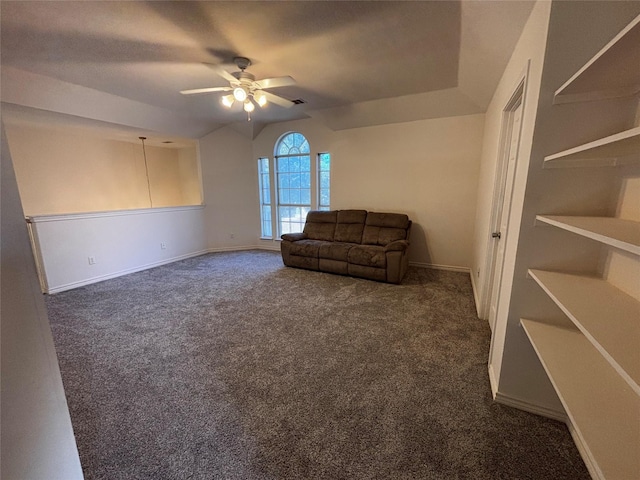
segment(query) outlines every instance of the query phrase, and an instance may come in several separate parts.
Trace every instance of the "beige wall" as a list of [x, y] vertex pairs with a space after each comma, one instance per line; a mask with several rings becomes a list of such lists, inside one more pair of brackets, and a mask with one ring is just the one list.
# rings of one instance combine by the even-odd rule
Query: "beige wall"
[[[145, 150], [148, 168], [152, 203], [153, 207], [161, 207], [182, 205], [181, 179], [178, 152], [172, 149], [167, 149], [159, 147], [146, 146]], [[134, 147], [134, 151], [139, 149]]]
[[83, 478], [81, 467], [43, 298], [40, 291], [9, 152], [2, 128], [1, 174], [1, 228], [2, 232], [1, 253], [1, 293], [2, 299], [1, 334], [1, 462], [0, 476], [5, 479], [27, 479], [34, 480], [55, 478], [73, 480]]
[[[487, 262], [492, 240], [490, 231], [494, 192], [496, 188], [497, 167], [500, 149], [501, 130], [504, 110], [522, 78], [526, 75], [527, 79], [526, 90], [523, 95], [523, 113], [519, 151], [519, 195], [522, 199], [524, 181], [522, 177], [526, 172], [530, 154], [544, 57], [545, 42], [550, 3], [546, 2], [537, 2], [532, 12], [499, 83], [486, 113], [483, 145], [482, 150], [473, 245], [472, 276], [478, 309], [481, 317], [487, 318], [491, 272], [488, 268]], [[512, 263], [515, 252], [516, 239], [514, 234], [510, 240], [509, 255]], [[507, 241], [507, 235], [503, 235], [502, 241]], [[512, 225], [513, 230], [517, 230], [517, 225]]]
[[[604, 263], [602, 275], [606, 280], [620, 289], [640, 301], [640, 259], [635, 255], [615, 249], [603, 248]], [[615, 216], [622, 219], [640, 222], [640, 172], [638, 168], [629, 167], [622, 170], [623, 172], [620, 191], [617, 200]], [[634, 126], [638, 126], [638, 118]]]
[[484, 115], [472, 115], [356, 129], [339, 132], [333, 149], [332, 180], [332, 206], [336, 208], [363, 208], [369, 210], [407, 213], [413, 221], [411, 261], [451, 267], [471, 267], [473, 226], [484, 121]]
[[[87, 134], [76, 128], [48, 128], [18, 124], [8, 124], [6, 128], [9, 147], [13, 157], [22, 201], [26, 216], [39, 215], [149, 208], [150, 204], [143, 154], [140, 143], [115, 140]], [[146, 146], [153, 207], [194, 205], [201, 204], [196, 152], [194, 147], [187, 148], [188, 152], [182, 152], [178, 149]]]
[[[508, 230], [500, 241], [505, 242], [505, 251], [502, 284], [494, 287], [500, 289], [500, 301], [492, 334], [492, 344], [489, 361], [489, 371], [493, 395], [504, 395], [499, 385], [508, 319], [509, 296], [512, 287], [518, 237], [528, 167], [530, 160], [544, 58], [545, 46], [551, 3], [542, 1], [536, 3], [495, 92], [486, 114], [484, 138], [481, 160], [473, 245], [472, 277], [478, 310], [482, 317], [488, 318], [489, 283], [491, 272], [487, 267], [491, 239], [490, 225], [503, 117], [503, 112], [522, 78], [526, 75], [526, 88], [523, 95], [523, 108], [521, 132]], [[526, 360], [533, 369], [526, 370], [537, 386], [529, 398], [532, 403], [546, 403], [555, 409], [562, 409], [543, 370], [539, 369], [537, 358], [525, 344]]]
[[[269, 125], [252, 141], [229, 129], [218, 130], [201, 140], [203, 178], [208, 214], [209, 248], [258, 245], [277, 248], [277, 241], [259, 241], [260, 233], [256, 159], [264, 156], [273, 157], [274, 144], [283, 133], [299, 130], [309, 140], [312, 154], [327, 151], [332, 154], [331, 195], [332, 209], [361, 208], [371, 210], [407, 213], [415, 223], [412, 238], [411, 262], [467, 269], [471, 265], [473, 224], [484, 119], [484, 115], [470, 115], [354, 129], [335, 132], [313, 119]], [[237, 234], [233, 239], [229, 236], [234, 230]]]
[[[640, 301], [640, 257], [613, 249], [604, 249], [604, 256], [603, 277], [618, 288]], [[620, 170], [622, 172], [619, 191], [616, 201], [615, 216], [622, 219], [640, 222], [640, 171], [633, 167], [626, 167]], [[634, 127], [640, 126], [640, 99], [639, 97], [635, 116]]]
[[184, 205], [198, 205], [203, 203], [202, 185], [201, 178], [201, 172], [197, 145], [196, 147], [178, 148], [178, 161], [182, 200]]
[[219, 250], [256, 246], [260, 231], [257, 180], [257, 162], [251, 154], [251, 141], [230, 128], [222, 128], [200, 139], [201, 162], [205, 205], [205, 230], [208, 249]]

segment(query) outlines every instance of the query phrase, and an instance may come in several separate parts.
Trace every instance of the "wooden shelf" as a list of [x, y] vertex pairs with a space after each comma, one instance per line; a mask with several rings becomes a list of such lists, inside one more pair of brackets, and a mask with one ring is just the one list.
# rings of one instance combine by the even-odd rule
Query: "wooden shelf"
[[536, 220], [603, 243], [640, 256], [640, 222], [608, 217], [557, 216], [543, 215], [537, 215]]
[[638, 16], [555, 92], [554, 104], [568, 103], [580, 101], [587, 101], [630, 96], [640, 92], [640, 32], [640, 16]]
[[595, 472], [595, 477], [611, 479], [636, 479], [640, 470], [640, 456], [637, 449], [640, 444], [640, 398], [578, 330], [570, 330], [522, 318], [521, 322], [557, 393], [570, 419], [580, 443], [584, 448], [585, 459]]
[[635, 128], [613, 135], [545, 157], [543, 167], [547, 168], [570, 167], [599, 166], [613, 166], [633, 164], [640, 164], [640, 126]]
[[600, 278], [529, 269], [529, 274], [572, 321], [603, 356], [628, 383], [635, 392], [640, 396], [640, 302]]

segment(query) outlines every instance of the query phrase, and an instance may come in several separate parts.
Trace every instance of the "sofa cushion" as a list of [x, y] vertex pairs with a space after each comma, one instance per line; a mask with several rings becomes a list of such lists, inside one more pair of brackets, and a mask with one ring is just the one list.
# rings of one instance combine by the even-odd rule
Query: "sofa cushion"
[[354, 243], [361, 243], [364, 226], [367, 215], [367, 210], [339, 210], [337, 216], [337, 222], [335, 232], [334, 240], [339, 242]]
[[325, 242], [320, 246], [319, 253], [319, 258], [324, 259], [338, 260], [346, 262], [348, 259], [348, 253], [350, 249], [354, 246], [354, 244], [335, 242]]
[[349, 265], [346, 261], [342, 261], [327, 259], [319, 258], [319, 270], [326, 272], [335, 273], [337, 274], [348, 275], [348, 269]]
[[386, 268], [386, 255], [383, 247], [379, 246], [365, 245], [355, 245], [349, 250], [348, 259], [349, 263], [359, 265], [380, 268]]
[[363, 233], [362, 244], [367, 245], [377, 245], [384, 246], [394, 241], [401, 240], [406, 240], [407, 230], [409, 228], [410, 222], [407, 215], [403, 214], [384, 213], [368, 212]]
[[295, 255], [291, 255], [289, 259], [289, 264], [287, 265], [294, 267], [307, 269], [316, 271], [319, 270], [319, 260], [318, 258], [299, 256]]
[[409, 226], [409, 219], [406, 214], [386, 213], [368, 212], [365, 224], [368, 226], [373, 226], [393, 228], [404, 229], [406, 230]]
[[318, 258], [320, 246], [324, 244], [325, 242], [319, 240], [307, 239], [302, 240], [298, 241], [292, 243], [289, 250], [290, 254], [298, 256]]
[[307, 215], [305, 226], [303, 231], [309, 239], [328, 241], [333, 241], [337, 217], [337, 211], [310, 211]]
[[294, 233], [282, 234], [281, 237], [282, 240], [289, 241], [293, 242], [305, 239], [308, 237], [302, 232], [298, 232], [300, 233]]
[[387, 270], [384, 268], [378, 268], [372, 267], [353, 264], [349, 262], [348, 267], [348, 274], [352, 276], [359, 277], [371, 280], [383, 281], [383, 282], [387, 280]]

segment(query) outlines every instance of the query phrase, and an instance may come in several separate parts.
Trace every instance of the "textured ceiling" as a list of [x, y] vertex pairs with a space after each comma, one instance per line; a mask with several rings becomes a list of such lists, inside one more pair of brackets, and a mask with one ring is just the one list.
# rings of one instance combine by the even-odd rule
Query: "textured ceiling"
[[[237, 70], [231, 61], [237, 55], [249, 57], [253, 63], [248, 70], [259, 78], [288, 75], [295, 77], [297, 85], [272, 90], [288, 99], [302, 99], [307, 103], [287, 109], [274, 105], [255, 110], [255, 125], [314, 116], [321, 118], [333, 129], [433, 117], [447, 115], [446, 103], [451, 105], [451, 115], [483, 112], [529, 13], [533, 2], [453, 1], [387, 2], [383, 1], [197, 2], [46, 2], [1, 1], [2, 95], [3, 102], [122, 124], [113, 107], [129, 101], [139, 117], [128, 122], [144, 124], [144, 116], [155, 117], [146, 127], [164, 129], [168, 128], [157, 123], [160, 116], [174, 117], [182, 125], [170, 133], [198, 136], [229, 122], [247, 122], [243, 111], [230, 112], [219, 105], [219, 93], [184, 97], [179, 90], [227, 84], [202, 62], [225, 65], [229, 71]], [[385, 114], [398, 97], [416, 96], [418, 108], [401, 108], [385, 120]], [[92, 103], [96, 114], [87, 111], [87, 102]], [[460, 88], [465, 83], [475, 86], [467, 91]]]

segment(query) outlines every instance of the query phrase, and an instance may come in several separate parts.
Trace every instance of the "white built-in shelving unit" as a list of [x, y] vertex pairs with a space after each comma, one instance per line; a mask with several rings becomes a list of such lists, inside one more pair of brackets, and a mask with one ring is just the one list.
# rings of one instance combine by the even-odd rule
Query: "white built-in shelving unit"
[[[521, 319], [521, 323], [552, 383], [566, 411], [574, 437], [594, 478], [619, 479], [640, 479], [640, 301], [612, 284], [604, 277], [551, 270], [530, 269], [527, 274], [559, 308], [563, 315], [554, 322], [549, 320]], [[633, 99], [640, 91], [640, 15], [555, 92], [554, 104], [628, 97]], [[588, 216], [536, 215], [536, 225], [557, 228], [601, 243], [605, 252], [616, 251], [633, 258], [636, 266], [640, 265], [640, 222], [618, 218]], [[543, 168], [616, 167], [626, 165], [640, 165], [640, 127], [633, 128], [545, 157]], [[634, 282], [640, 282], [640, 268], [636, 268]]]
[[560, 308], [582, 333], [607, 360], [639, 396], [640, 394], [640, 302], [602, 279], [596, 277], [530, 269], [529, 274]]
[[544, 167], [549, 168], [602, 166], [615, 166], [640, 163], [640, 159], [637, 154], [640, 149], [640, 126], [625, 131], [545, 157], [544, 162]]
[[631, 96], [640, 92], [640, 79], [638, 73], [640, 62], [640, 30], [638, 26], [640, 22], [640, 18], [636, 18], [558, 89], [555, 93], [554, 104], [588, 101]]
[[600, 242], [606, 245], [608, 245], [640, 256], [640, 222], [609, 217], [565, 216], [537, 215], [536, 220], [541, 223], [551, 225], [562, 229]]
[[613, 480], [638, 478], [640, 463], [638, 448], [640, 441], [640, 429], [633, 419], [634, 412], [640, 411], [640, 397], [617, 373], [610, 363], [599, 353], [578, 329], [569, 329], [522, 318], [521, 322], [562, 402], [579, 441], [588, 451], [584, 452], [586, 462], [594, 476]]

